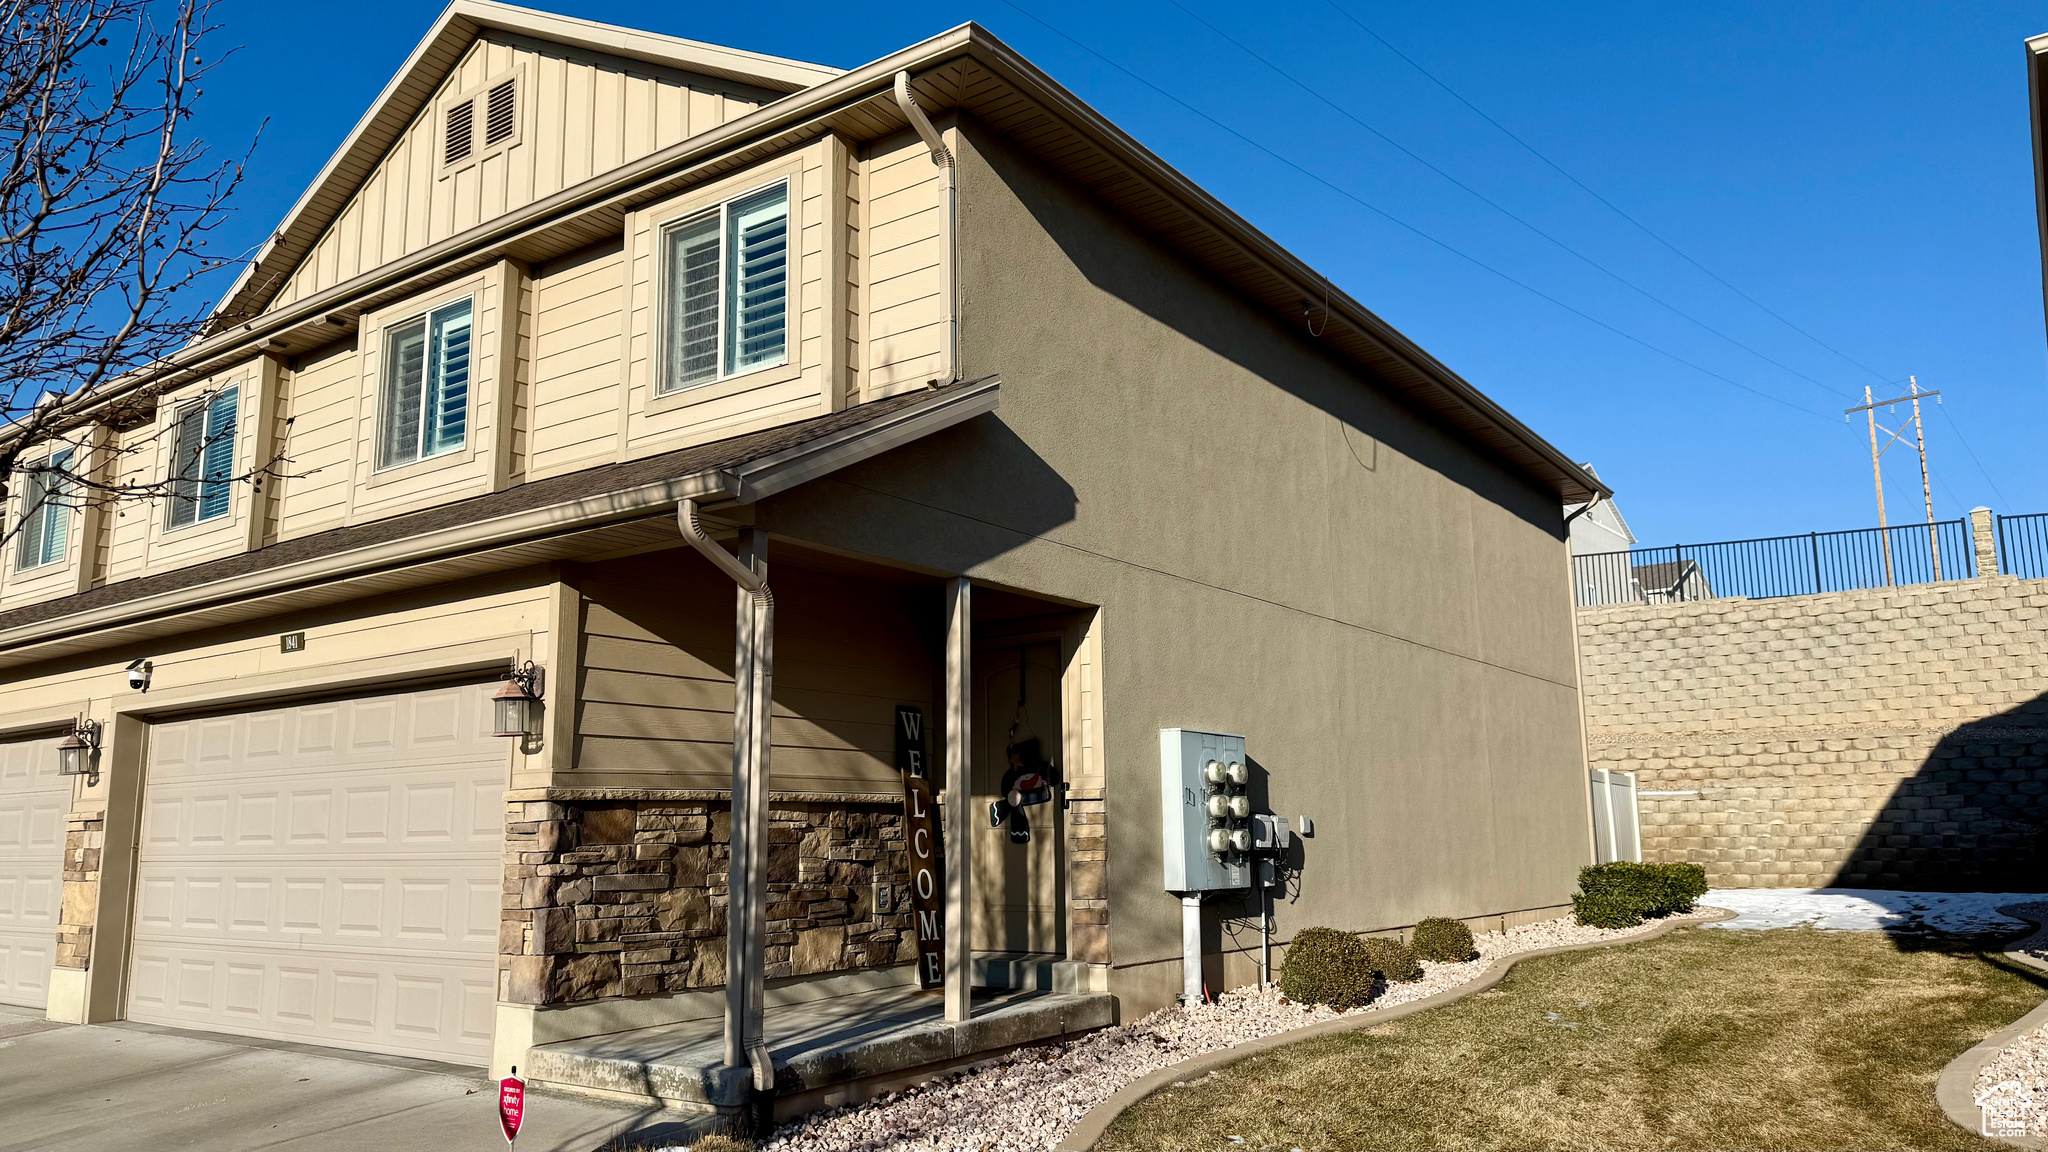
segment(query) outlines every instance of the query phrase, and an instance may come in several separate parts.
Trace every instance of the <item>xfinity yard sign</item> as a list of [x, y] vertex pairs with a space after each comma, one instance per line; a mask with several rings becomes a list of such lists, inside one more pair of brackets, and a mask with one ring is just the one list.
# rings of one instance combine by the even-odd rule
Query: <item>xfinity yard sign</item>
[[498, 1106], [502, 1130], [508, 1144], [514, 1143], [523, 1118], [524, 1090], [523, 1081], [516, 1077], [516, 1066], [513, 1074], [501, 1080]]

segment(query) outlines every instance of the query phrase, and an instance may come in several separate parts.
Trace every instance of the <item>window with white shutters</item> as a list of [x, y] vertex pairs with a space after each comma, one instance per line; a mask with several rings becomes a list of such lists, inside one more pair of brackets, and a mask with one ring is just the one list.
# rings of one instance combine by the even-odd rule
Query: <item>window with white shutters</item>
[[16, 568], [25, 570], [63, 562], [66, 556], [71, 510], [67, 498], [69, 487], [65, 473], [73, 458], [73, 450], [65, 449], [48, 456], [42, 468], [28, 475], [23, 494], [23, 516], [17, 543]]
[[662, 237], [665, 366], [659, 392], [670, 393], [786, 362], [789, 258], [788, 187], [785, 182], [717, 206], [668, 227]]
[[239, 389], [232, 387], [215, 394], [209, 401], [197, 402], [179, 409], [172, 437], [171, 497], [166, 526], [176, 528], [226, 515], [230, 509], [230, 479], [232, 475]]
[[466, 442], [472, 343], [473, 302], [466, 298], [386, 329], [380, 409], [377, 466], [382, 469], [461, 449]]

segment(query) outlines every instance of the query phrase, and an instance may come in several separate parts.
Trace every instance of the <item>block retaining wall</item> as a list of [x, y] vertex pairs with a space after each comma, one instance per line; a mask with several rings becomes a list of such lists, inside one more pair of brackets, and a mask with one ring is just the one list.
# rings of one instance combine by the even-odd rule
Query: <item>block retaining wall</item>
[[1927, 585], [1763, 600], [1730, 599], [1586, 609], [1577, 614], [1590, 766], [1637, 772], [1645, 859], [1698, 862], [1718, 886], [1837, 886], [2040, 892], [2048, 878], [2048, 581], [1995, 576]]

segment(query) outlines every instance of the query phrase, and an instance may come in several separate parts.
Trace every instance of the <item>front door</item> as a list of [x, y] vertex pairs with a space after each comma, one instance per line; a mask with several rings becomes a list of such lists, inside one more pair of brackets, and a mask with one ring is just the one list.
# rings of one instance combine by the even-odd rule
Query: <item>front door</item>
[[1051, 801], [1020, 809], [1030, 839], [1020, 843], [1013, 838], [1011, 819], [991, 827], [990, 806], [1003, 796], [1004, 777], [1015, 759], [1029, 768], [1046, 764], [1064, 774], [1060, 648], [1053, 642], [977, 648], [974, 657], [975, 690], [972, 846], [972, 947], [977, 951], [1064, 953], [1064, 819], [1057, 788]]

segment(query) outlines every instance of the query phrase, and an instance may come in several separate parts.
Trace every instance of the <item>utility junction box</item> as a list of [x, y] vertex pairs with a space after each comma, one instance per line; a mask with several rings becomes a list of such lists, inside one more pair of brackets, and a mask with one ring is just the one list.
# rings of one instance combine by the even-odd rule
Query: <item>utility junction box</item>
[[1243, 736], [1179, 728], [1161, 729], [1161, 782], [1165, 891], [1180, 893], [1239, 890], [1252, 887], [1252, 816], [1248, 791], [1249, 769]]

